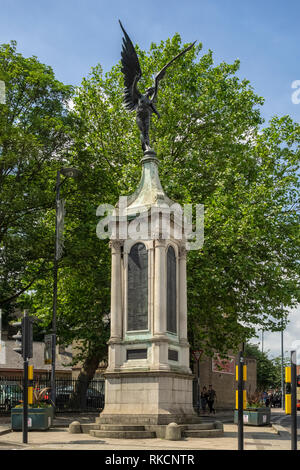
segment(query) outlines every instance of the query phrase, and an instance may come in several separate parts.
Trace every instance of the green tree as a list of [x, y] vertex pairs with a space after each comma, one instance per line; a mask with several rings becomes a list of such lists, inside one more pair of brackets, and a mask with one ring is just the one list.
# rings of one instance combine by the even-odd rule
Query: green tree
[[[281, 355], [277, 357], [271, 359], [274, 369], [274, 378], [273, 387], [279, 389], [281, 389], [281, 372], [282, 360]], [[284, 377], [283, 375], [283, 380], [285, 380], [285, 367], [289, 366], [291, 365], [290, 358], [284, 356], [283, 361], [283, 365], [284, 369], [283, 371]]]
[[14, 303], [20, 295], [34, 285], [34, 282], [48, 269], [52, 269], [49, 260], [53, 259], [54, 243], [54, 224], [49, 222], [49, 210], [52, 209], [51, 215], [54, 220], [55, 200], [54, 192], [56, 171], [63, 162], [66, 149], [70, 143], [71, 118], [67, 106], [68, 101], [72, 95], [72, 87], [64, 85], [56, 79], [50, 67], [40, 63], [36, 57], [26, 58], [16, 51], [16, 42], [0, 45], [0, 80], [5, 83], [5, 104], [0, 104], [0, 305], [6, 314], [14, 308]]
[[[299, 186], [298, 178], [300, 126], [288, 117], [275, 118], [264, 128], [259, 108], [264, 100], [256, 95], [247, 80], [239, 80], [236, 75], [240, 63], [214, 65], [211, 51], [200, 56], [201, 44], [178, 60], [161, 83], [157, 106], [161, 116], [161, 120], [152, 119], [151, 139], [160, 160], [160, 177], [164, 188], [169, 197], [180, 203], [205, 204], [205, 237], [203, 249], [188, 254], [188, 326], [191, 346], [225, 353], [230, 349], [236, 349], [241, 341], [253, 336], [255, 327], [274, 330], [284, 325], [288, 308], [300, 300], [297, 282], [299, 278], [299, 221], [295, 208]], [[104, 75], [100, 65], [96, 66], [78, 89], [74, 99], [76, 123], [69, 163], [81, 169], [83, 173], [77, 192], [68, 197], [65, 254], [60, 266], [58, 315], [60, 340], [68, 342], [71, 338], [84, 341], [81, 357], [90, 378], [93, 367], [88, 367], [107, 335], [103, 330], [102, 315], [109, 312], [110, 264], [108, 242], [96, 239], [96, 208], [101, 203], [116, 204], [119, 195], [129, 195], [136, 189], [141, 172], [141, 153], [139, 135], [134, 116], [125, 111], [122, 104], [123, 79], [119, 63]], [[158, 45], [152, 43], [149, 53], [137, 49], [144, 73], [140, 87], [151, 85], [151, 75], [183, 49], [179, 34]], [[34, 310], [47, 321], [51, 315], [50, 293], [51, 276], [35, 284]]]
[[[190, 252], [188, 258], [188, 305], [190, 341], [193, 346], [210, 350], [216, 347], [221, 353], [237, 347], [240, 341], [253, 335], [255, 326], [260, 325], [267, 330], [281, 328], [288, 307], [296, 303], [299, 298], [297, 283], [299, 276], [299, 248], [298, 217], [295, 209], [299, 188], [298, 176], [300, 126], [288, 117], [275, 118], [263, 130], [259, 107], [264, 102], [254, 92], [247, 80], [239, 80], [236, 75], [240, 63], [213, 65], [212, 52], [200, 56], [201, 44], [179, 60], [162, 82], [157, 105], [162, 119], [152, 119], [151, 140], [160, 159], [160, 177], [167, 194], [178, 203], [203, 203], [205, 208], [205, 238], [203, 250]], [[139, 137], [134, 115], [127, 114], [122, 105], [123, 78], [119, 64], [104, 76], [100, 66], [95, 67], [88, 78], [84, 79], [75, 100], [75, 110], [82, 123], [76, 144], [85, 151], [94, 168], [102, 167], [110, 176], [109, 195], [97, 190], [102, 202], [117, 201], [118, 195], [128, 195], [136, 189], [141, 170], [140, 162], [141, 154]], [[152, 44], [148, 54], [137, 48], [144, 73], [141, 86], [148, 87], [151, 83], [151, 74], [160, 68], [183, 48], [178, 34], [159, 45]]]
[[245, 347], [245, 351], [244, 353], [245, 357], [249, 357], [256, 359], [257, 381], [257, 389], [260, 391], [265, 391], [269, 389], [278, 388], [280, 383], [278, 383], [278, 369], [273, 362], [268, 356], [268, 352], [261, 352], [258, 346], [250, 343], [247, 343]]

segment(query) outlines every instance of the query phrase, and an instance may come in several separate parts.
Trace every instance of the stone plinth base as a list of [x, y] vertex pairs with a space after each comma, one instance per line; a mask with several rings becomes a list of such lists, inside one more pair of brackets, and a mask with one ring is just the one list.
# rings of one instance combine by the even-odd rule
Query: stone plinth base
[[125, 425], [129, 423], [133, 425], [149, 426], [160, 425], [166, 425], [174, 422], [178, 424], [197, 424], [202, 422], [200, 417], [195, 414], [191, 415], [175, 414], [158, 414], [146, 415], [142, 414], [138, 415], [127, 414], [129, 415], [121, 414], [120, 415], [114, 414], [105, 414], [101, 413], [99, 420], [99, 424], [118, 424]]
[[110, 372], [105, 374], [106, 381], [105, 400], [105, 407], [99, 418], [99, 424], [127, 424], [150, 425], [164, 425], [173, 422], [178, 424], [185, 423], [196, 423], [201, 421], [195, 412], [192, 405], [192, 375], [165, 371], [146, 372]]

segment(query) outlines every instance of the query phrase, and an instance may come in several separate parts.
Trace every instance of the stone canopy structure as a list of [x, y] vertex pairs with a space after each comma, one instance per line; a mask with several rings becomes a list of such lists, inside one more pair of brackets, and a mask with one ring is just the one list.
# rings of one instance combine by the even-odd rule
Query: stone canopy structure
[[[142, 162], [142, 175], [140, 183], [135, 193], [127, 198], [126, 205], [121, 209], [116, 206], [111, 222], [114, 226], [114, 238], [110, 241], [112, 255], [111, 288], [111, 335], [108, 343], [109, 349], [108, 366], [105, 373], [106, 384], [105, 407], [99, 418], [99, 424], [160, 424], [197, 422], [198, 418], [192, 406], [192, 382], [193, 376], [189, 366], [189, 346], [187, 338], [186, 249], [186, 243], [182, 227], [182, 211], [179, 205], [175, 205], [176, 211], [169, 211], [175, 204], [165, 194], [161, 185], [158, 172], [158, 160], [153, 150], [146, 150]], [[130, 231], [130, 223], [138, 223], [141, 229], [134, 237], [124, 237], [124, 227]]]

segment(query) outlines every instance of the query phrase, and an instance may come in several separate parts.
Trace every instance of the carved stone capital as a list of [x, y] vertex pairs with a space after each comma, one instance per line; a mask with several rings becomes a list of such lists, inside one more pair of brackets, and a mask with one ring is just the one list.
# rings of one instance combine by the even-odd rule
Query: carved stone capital
[[121, 253], [121, 248], [123, 244], [122, 242], [116, 240], [112, 240], [109, 242], [109, 246], [114, 253]]
[[187, 250], [185, 246], [180, 246], [178, 252], [179, 258], [186, 258], [187, 254]]
[[158, 247], [165, 247], [166, 245], [166, 240], [164, 239], [158, 238], [160, 239], [156, 239], [155, 242], [155, 248]]

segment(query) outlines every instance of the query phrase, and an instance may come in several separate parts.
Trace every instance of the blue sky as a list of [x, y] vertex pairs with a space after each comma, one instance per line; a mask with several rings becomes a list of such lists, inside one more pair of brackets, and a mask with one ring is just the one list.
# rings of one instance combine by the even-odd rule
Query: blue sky
[[118, 22], [120, 18], [133, 41], [147, 50], [151, 42], [159, 42], [180, 32], [183, 42], [197, 41], [202, 42], [204, 53], [210, 48], [214, 53], [215, 62], [225, 61], [231, 62], [238, 58], [241, 62], [240, 76], [249, 79], [256, 92], [266, 99], [262, 112], [267, 121], [272, 115], [289, 114], [298, 122], [300, 114], [300, 104], [293, 104], [291, 98], [293, 91], [291, 84], [296, 80], [300, 80], [300, 2], [293, 0], [287, 2], [275, 0], [252, 1], [221, 0], [126, 0], [0, 0], [0, 43], [13, 39], [17, 40], [20, 52], [27, 56], [36, 55], [42, 62], [52, 66], [58, 79], [76, 85], [80, 83], [83, 76], [87, 75], [91, 67], [100, 62], [106, 72], [119, 60], [122, 34]]
[[[184, 43], [196, 40], [202, 42], [204, 53], [210, 48], [214, 54], [215, 64], [224, 61], [231, 63], [238, 57], [241, 62], [239, 77], [249, 79], [257, 94], [265, 98], [265, 104], [262, 109], [262, 115], [267, 121], [271, 116], [289, 114], [295, 121], [300, 122], [300, 104], [292, 103], [292, 83], [300, 79], [300, 2], [296, 0], [283, 1], [275, 0], [180, 0], [30, 0], [0, 0], [0, 43], [6, 43], [13, 39], [18, 42], [18, 51], [27, 56], [36, 55], [40, 61], [53, 67], [56, 77], [65, 83], [76, 85], [80, 84], [82, 78], [99, 62], [106, 72], [120, 60], [122, 34], [118, 22], [119, 17], [134, 43], [147, 50], [152, 42], [159, 42], [179, 32]], [[297, 314], [291, 314], [291, 325], [287, 331], [285, 348], [289, 349], [298, 336], [300, 327], [298, 320], [300, 313], [299, 309]], [[270, 349], [273, 354], [280, 354], [280, 333], [264, 334], [264, 350]]]

